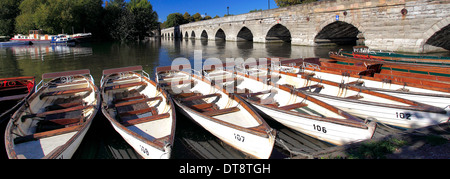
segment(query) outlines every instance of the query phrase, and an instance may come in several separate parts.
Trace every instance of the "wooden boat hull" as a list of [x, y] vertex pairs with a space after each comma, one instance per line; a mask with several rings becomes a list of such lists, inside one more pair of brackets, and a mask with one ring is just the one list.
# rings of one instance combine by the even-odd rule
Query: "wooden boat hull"
[[[404, 128], [415, 128], [433, 125], [448, 121], [449, 117], [446, 111], [440, 108], [409, 100], [375, 92], [375, 91], [364, 90], [360, 88], [338, 85], [340, 84], [324, 79], [320, 79], [312, 77], [297, 77], [292, 75], [280, 74], [283, 80], [280, 80], [276, 83], [291, 85], [297, 87], [303, 87], [301, 92], [314, 97], [358, 117]], [[315, 85], [322, 85], [322, 90], [313, 91], [305, 88], [308, 88], [304, 86], [312, 86]]]
[[272, 152], [274, 143], [275, 141], [275, 137], [271, 135], [267, 136], [262, 136], [249, 132], [248, 132], [224, 125], [211, 120], [176, 101], [174, 102], [182, 109], [182, 113], [184, 114], [201, 126], [212, 134], [218, 138], [231, 146], [244, 152], [256, 158], [261, 159], [265, 159], [269, 158]]
[[322, 95], [312, 94], [308, 92], [308, 94], [312, 95], [319, 99], [337, 107], [353, 115], [366, 119], [394, 126], [405, 128], [418, 128], [433, 125], [439, 124], [448, 121], [449, 117], [446, 113], [440, 113], [424, 111], [418, 111], [413, 109], [409, 110], [404, 108], [402, 108], [386, 105], [375, 105], [367, 103], [361, 103], [350, 100], [347, 101], [342, 99], [334, 99], [329, 96]]
[[[177, 83], [173, 78], [165, 78], [158, 76], [159, 68], [157, 74], [158, 83], [163, 84], [170, 84], [176, 88], [169, 86], [165, 87], [165, 90], [172, 90], [172, 97], [181, 110], [181, 112], [215, 136], [231, 146], [255, 158], [269, 158], [272, 152], [275, 141], [275, 131], [266, 124], [264, 120], [243, 101], [236, 97], [219, 88], [200, 76], [190, 74], [183, 72], [176, 72], [176, 76], [182, 76], [178, 79], [183, 79], [194, 80], [188, 84]], [[180, 92], [174, 92], [181, 88], [185, 88], [184, 93], [199, 92], [195, 94], [203, 94], [203, 97], [208, 95], [213, 96], [220, 100], [213, 102], [197, 101], [202, 105], [217, 105], [218, 109], [204, 112], [200, 112], [201, 110], [194, 110], [194, 105], [188, 106], [186, 102], [189, 98], [180, 98], [175, 95]], [[192, 99], [202, 97], [202, 96], [189, 97]], [[187, 86], [193, 83], [195, 87]], [[212, 115], [211, 112], [220, 112]], [[233, 111], [222, 112], [231, 109]], [[210, 94], [213, 90], [216, 93]], [[163, 69], [168, 67], [159, 67]]]
[[355, 142], [371, 139], [374, 133], [376, 127], [374, 122], [368, 124], [368, 128], [362, 128], [349, 126], [328, 122], [313, 119], [290, 114], [286, 113], [286, 112], [274, 110], [268, 107], [267, 107], [253, 103], [251, 104], [260, 111], [274, 119], [276, 121], [290, 128], [323, 141], [336, 145], [342, 145], [350, 143]]
[[[316, 111], [324, 114], [317, 115], [307, 115], [302, 112], [297, 112], [297, 109], [291, 110], [283, 110], [267, 105], [256, 102], [247, 98], [243, 98], [253, 106], [258, 109], [259, 112], [268, 116], [280, 123], [295, 130], [319, 139], [336, 145], [340, 145], [369, 139], [373, 136], [376, 126], [377, 125], [373, 122], [366, 124], [362, 121], [353, 120], [337, 119], [336, 117], [344, 113], [339, 111], [333, 112], [331, 111], [335, 109], [326, 109], [328, 104], [318, 104], [324, 102], [312, 102], [312, 97], [292, 97], [291, 93], [272, 85], [265, 85], [261, 82], [246, 76], [241, 73], [237, 73], [237, 77], [245, 77], [244, 80], [241, 84], [255, 84], [253, 85], [247, 85], [247, 87], [252, 86], [267, 86], [261, 88], [275, 90], [279, 93], [286, 93], [289, 95], [282, 98], [284, 98], [291, 100], [291, 98], [297, 98], [307, 105], [307, 107], [316, 108]], [[328, 111], [317, 111], [322, 109], [325, 109]], [[281, 103], [282, 100], [277, 101]], [[326, 117], [324, 118], [318, 116], [320, 116]]]
[[[176, 120], [174, 105], [165, 92], [158, 87], [155, 82], [151, 81], [148, 77], [132, 71], [143, 71], [141, 66], [103, 70], [102, 89], [103, 102], [102, 111], [113, 127], [132, 148], [142, 157], [146, 159], [168, 159], [171, 157], [172, 147], [174, 143], [175, 127], [175, 118]], [[138, 110], [124, 112], [126, 116], [118, 112], [127, 108], [135, 108]], [[133, 96], [133, 91], [136, 91], [137, 96]], [[118, 98], [117, 95], [122, 95], [123, 98]], [[130, 85], [130, 84], [141, 83], [138, 85]], [[116, 81], [110, 82], [114, 77]], [[120, 102], [114, 102], [114, 100], [120, 100]], [[149, 108], [141, 108], [143, 105]], [[152, 109], [147, 112], [146, 109]]]
[[354, 84], [353, 86], [364, 89], [375, 91], [386, 94], [403, 98], [438, 107], [444, 109], [450, 105], [450, 91], [448, 92], [439, 91], [426, 89], [418, 87], [407, 86], [398, 84], [390, 83], [379, 81], [370, 80], [371, 77], [357, 77], [345, 76], [318, 71], [305, 70], [304, 73], [314, 74], [315, 77], [323, 79], [327, 79], [339, 83], [349, 83]]
[[9, 120], [11, 116], [23, 103], [26, 100], [34, 93], [35, 81], [35, 77], [14, 77], [10, 78], [4, 78], [0, 79], [0, 118], [0, 124], [3, 124], [4, 121]]
[[[84, 138], [100, 105], [100, 94], [91, 77], [83, 76], [89, 74], [89, 70], [80, 70], [78, 71], [54, 73], [50, 74], [44, 74], [42, 79], [53, 78], [51, 81], [42, 87], [27, 100], [24, 105], [19, 108], [13, 116], [6, 129], [5, 134], [5, 143], [8, 157], [14, 159], [36, 158], [55, 159], [64, 159], [71, 158]], [[79, 97], [79, 101], [74, 99]], [[71, 101], [69, 102], [60, 102], [62, 101]], [[61, 82], [67, 80], [68, 82]]]

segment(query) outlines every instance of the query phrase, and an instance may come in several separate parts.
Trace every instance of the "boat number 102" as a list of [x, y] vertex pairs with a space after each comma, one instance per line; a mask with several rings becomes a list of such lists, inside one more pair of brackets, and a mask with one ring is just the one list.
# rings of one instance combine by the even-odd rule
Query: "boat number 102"
[[409, 119], [410, 121], [411, 114], [407, 113], [402, 113], [396, 112], [396, 117], [402, 119]]

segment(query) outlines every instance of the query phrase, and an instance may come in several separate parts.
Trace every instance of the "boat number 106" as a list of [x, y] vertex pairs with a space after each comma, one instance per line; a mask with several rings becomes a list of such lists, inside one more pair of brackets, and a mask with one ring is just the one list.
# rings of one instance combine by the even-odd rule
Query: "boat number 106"
[[327, 133], [327, 132], [326, 128], [319, 125], [313, 124], [314, 131], [315, 130], [316, 130], [320, 132]]

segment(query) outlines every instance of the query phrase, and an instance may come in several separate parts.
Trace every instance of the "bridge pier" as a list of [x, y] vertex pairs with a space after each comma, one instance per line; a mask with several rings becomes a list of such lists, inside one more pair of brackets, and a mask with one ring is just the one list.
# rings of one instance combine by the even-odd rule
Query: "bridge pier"
[[252, 41], [256, 43], [286, 42], [295, 45], [317, 46], [326, 43], [363, 43], [373, 49], [406, 52], [418, 53], [450, 50], [450, 0], [437, 0], [433, 1], [423, 0], [331, 0], [261, 11], [201, 21], [182, 25], [176, 28], [161, 29], [161, 37], [189, 38], [215, 40], [240, 41]]

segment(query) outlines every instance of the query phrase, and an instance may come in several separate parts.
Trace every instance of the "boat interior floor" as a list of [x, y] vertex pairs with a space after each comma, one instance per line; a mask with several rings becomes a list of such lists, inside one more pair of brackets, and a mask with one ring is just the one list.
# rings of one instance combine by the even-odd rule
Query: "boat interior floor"
[[[131, 91], [126, 90], [126, 91], [119, 92], [114, 94], [113, 104], [112, 105], [115, 109], [120, 123], [125, 126], [130, 126], [142, 123], [165, 118], [170, 117], [170, 114], [168, 113], [159, 114], [157, 107], [162, 101], [162, 97], [156, 97], [150, 98], [144, 95], [139, 93], [139, 90], [129, 90]], [[151, 101], [159, 101], [155, 105], [151, 106], [147, 103]]]

